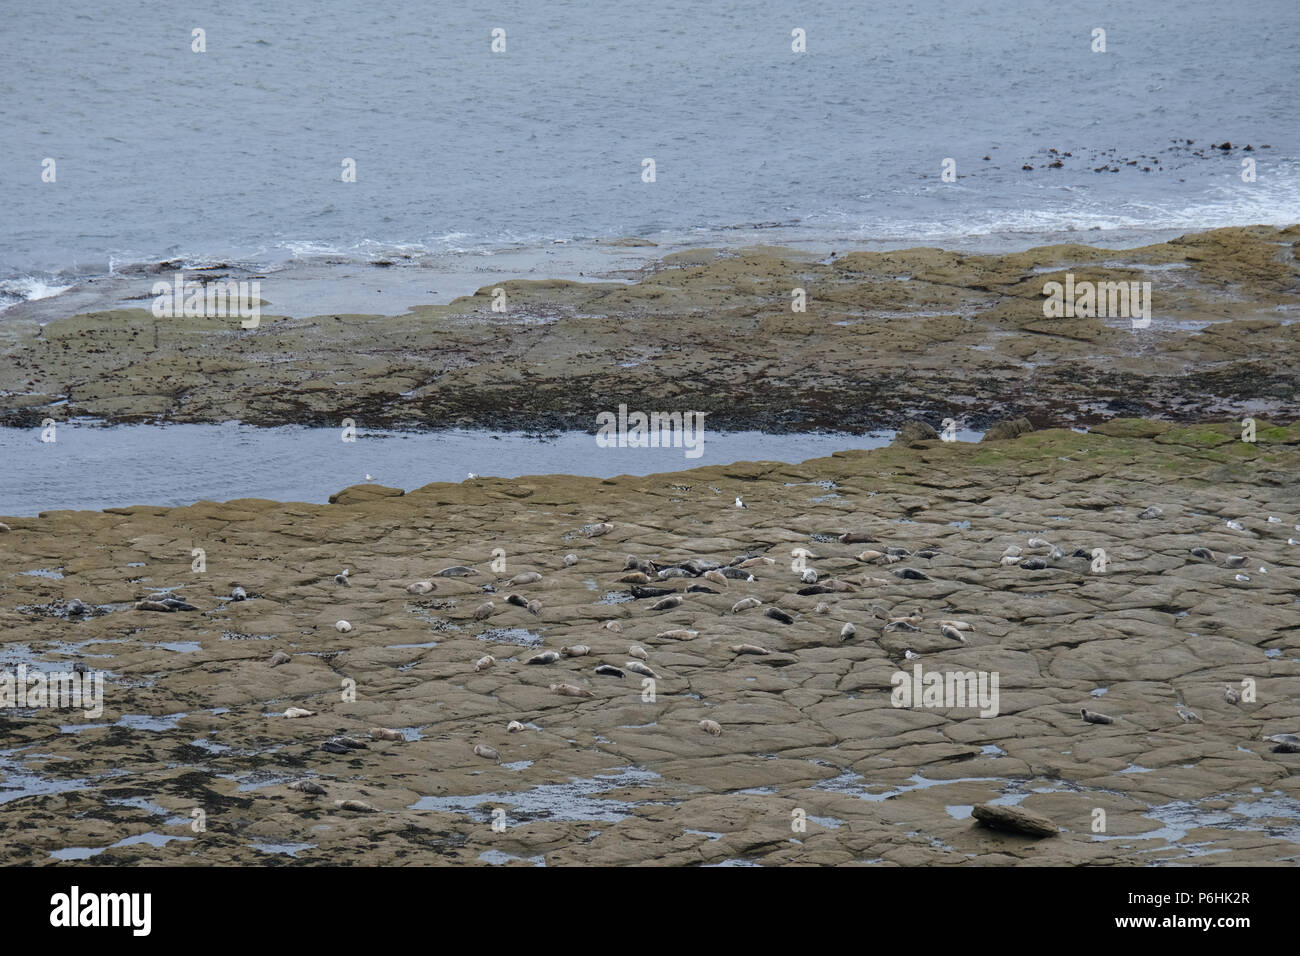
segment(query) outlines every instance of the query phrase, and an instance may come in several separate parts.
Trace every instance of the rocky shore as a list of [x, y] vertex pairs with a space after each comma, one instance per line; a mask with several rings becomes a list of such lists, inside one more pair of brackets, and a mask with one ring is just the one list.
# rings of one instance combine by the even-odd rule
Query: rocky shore
[[[1084, 433], [1058, 428], [966, 445], [907, 435], [890, 447], [791, 464], [747, 463], [644, 477], [479, 479], [409, 491], [358, 485], [322, 506], [254, 500], [7, 518], [0, 534], [0, 661], [106, 670], [103, 715], [48, 709], [0, 711], [4, 863], [495, 864], [1291, 864], [1300, 856], [1300, 758], [1264, 738], [1300, 730], [1300, 509], [1300, 425], [1271, 426], [1261, 414], [1253, 444], [1238, 426], [1115, 419]], [[843, 403], [855, 421], [923, 409], [1020, 408], [1031, 416], [1117, 403], [1184, 415], [1250, 395], [1294, 407], [1295, 331], [1277, 316], [1295, 300], [1294, 231], [1229, 230], [1118, 257], [1188, 268], [1160, 273], [1169, 301], [1236, 321], [1172, 340], [1085, 320], [1053, 326], [1041, 320], [1038, 266], [1116, 257], [1072, 246], [998, 262], [930, 250], [796, 264], [767, 252], [668, 266], [633, 287], [512, 287], [518, 309], [548, 300], [554, 314], [507, 338], [478, 299], [400, 319], [269, 323], [254, 335], [155, 323], [142, 316], [87, 316], [48, 326], [3, 387], [26, 375], [43, 394], [25, 412], [40, 418], [55, 395], [70, 395], [65, 411], [118, 418], [315, 420], [343, 415], [335, 382], [347, 382], [359, 415], [394, 423], [507, 411], [525, 390], [561, 419], [644, 388], [647, 404], [724, 409], [743, 394], [763, 426], [803, 427]], [[895, 674], [977, 671], [999, 677], [997, 714], [950, 706], [894, 706]], [[794, 278], [813, 289], [807, 316], [781, 310]], [[847, 318], [893, 307], [938, 313], [865, 323]], [[661, 610], [632, 588], [669, 587], [684, 600]], [[137, 610], [134, 603], [166, 593], [197, 610]], [[791, 571], [794, 550], [806, 548], [817, 586]], [[582, 645], [591, 652], [530, 665], [530, 656]], [[639, 645], [655, 686], [627, 667]], [[648, 581], [627, 580], [629, 554], [640, 560]], [[158, 335], [159, 353], [123, 346]], [[695, 576], [714, 561], [732, 572]]]
[[[908, 418], [957, 419], [972, 430], [1022, 415], [1040, 427], [1095, 423], [1120, 415], [1193, 422], [1259, 415], [1285, 422], [1300, 416], [1295, 356], [1300, 346], [1300, 226], [1221, 229], [1127, 251], [1059, 244], [1006, 255], [977, 255], [931, 248], [837, 254], [825, 259], [781, 248], [704, 249], [667, 255], [636, 274], [591, 281], [506, 281], [450, 303], [418, 307], [401, 316], [347, 315], [276, 317], [274, 279], [266, 279], [260, 327], [243, 330], [237, 318], [155, 318], [147, 306], [50, 320], [0, 320], [0, 423], [27, 427], [82, 416], [116, 423], [142, 421], [338, 425], [345, 417], [372, 428], [594, 429], [595, 414], [619, 406], [703, 411], [714, 429], [859, 431], [898, 427]], [[1136, 330], [1127, 318], [1044, 317], [1044, 286], [1069, 274], [1079, 282], [1151, 282], [1152, 324]], [[807, 312], [791, 311], [797, 288], [805, 294]], [[503, 289], [505, 312], [493, 311], [495, 289]]]

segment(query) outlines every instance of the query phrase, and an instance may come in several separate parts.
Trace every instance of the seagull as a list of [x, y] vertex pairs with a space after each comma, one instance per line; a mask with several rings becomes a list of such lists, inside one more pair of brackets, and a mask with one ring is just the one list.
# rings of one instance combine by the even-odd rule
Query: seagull
[[364, 476], [366, 481], [374, 481], [373, 476], [372, 476], [368, 473]]
[[735, 507], [740, 508], [748, 508], [743, 502], [740, 496], [737, 496], [735, 500]]
[[349, 574], [349, 570], [345, 568], [342, 572], [334, 577], [335, 583], [343, 586], [350, 587]]
[[467, 475], [467, 480], [472, 480], [477, 479], [478, 476], [474, 473], [470, 472]]
[[1225, 688], [1224, 693], [1225, 701], [1231, 704], [1235, 704], [1239, 702], [1240, 696], [1236, 689], [1229, 684], [1225, 684]]

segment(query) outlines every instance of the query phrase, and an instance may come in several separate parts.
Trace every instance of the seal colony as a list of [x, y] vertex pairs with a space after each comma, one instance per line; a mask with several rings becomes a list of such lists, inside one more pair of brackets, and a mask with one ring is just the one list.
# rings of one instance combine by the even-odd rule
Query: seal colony
[[[48, 863], [65, 846], [107, 847], [87, 864], [266, 862], [254, 843], [306, 843], [288, 863], [481, 863], [488, 850], [560, 863], [946, 863], [1151, 864], [1214, 848], [1216, 863], [1280, 863], [1300, 856], [1293, 809], [1300, 794], [1300, 549], [1288, 543], [1299, 520], [1300, 426], [1260, 425], [1256, 444], [1240, 442], [1237, 427], [1114, 420], [1088, 434], [1056, 429], [969, 445], [922, 439], [795, 464], [748, 463], [610, 480], [551, 477], [430, 485], [406, 494], [372, 485], [345, 489], [323, 506], [252, 500], [5, 518], [9, 574], [0, 581], [0, 649], [107, 670], [104, 717], [71, 733], [61, 711], [1, 711], [9, 743], [0, 779], [0, 825], [24, 838], [5, 843], [4, 862]], [[999, 714], [981, 719], [971, 707], [891, 705], [891, 675], [918, 666], [926, 672], [997, 672], [1002, 682]], [[1049, 840], [981, 826], [957, 810], [999, 799], [1051, 822]], [[125, 836], [153, 831], [186, 836], [194, 808], [206, 810], [208, 831], [194, 840], [112, 847]], [[575, 780], [597, 797], [539, 804], [535, 795]], [[136, 611], [164, 585], [190, 613]], [[120, 723], [127, 714], [173, 717], [154, 731]], [[1223, 554], [1268, 570], [1241, 584]], [[790, 808], [807, 810], [808, 831], [791, 842]], [[791, 564], [795, 548], [811, 554], [815, 584]], [[191, 547], [206, 547], [208, 573], [189, 573]], [[1093, 839], [1096, 807], [1106, 809], [1109, 840]], [[74, 595], [99, 615], [57, 614]], [[1000, 563], [1010, 549], [1045, 566]], [[228, 600], [230, 580], [246, 582], [246, 600]], [[17, 573], [58, 566], [62, 579]], [[492, 810], [505, 809], [506, 830], [491, 829]], [[1105, 571], [1093, 572], [1093, 549], [1106, 551]], [[507, 570], [490, 569], [495, 548], [504, 552]], [[344, 559], [356, 573], [334, 583]]]

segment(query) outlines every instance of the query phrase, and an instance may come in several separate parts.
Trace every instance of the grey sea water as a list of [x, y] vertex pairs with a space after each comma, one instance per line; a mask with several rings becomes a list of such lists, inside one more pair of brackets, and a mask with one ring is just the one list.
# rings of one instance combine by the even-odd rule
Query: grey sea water
[[[1139, 3], [976, 0], [788, 3], [603, 2], [383, 4], [328, 0], [305, 4], [100, 4], [9, 4], [0, 27], [0, 306], [54, 293], [84, 278], [174, 257], [193, 264], [232, 261], [263, 269], [304, 260], [338, 265], [399, 255], [442, 257], [635, 235], [667, 242], [997, 243], [1067, 236], [1092, 242], [1246, 223], [1300, 222], [1300, 137], [1291, 90], [1300, 60], [1300, 6], [1293, 0], [1262, 0], [1234, 12], [1217, 0]], [[356, 160], [356, 183], [341, 182], [343, 159]], [[1258, 162], [1256, 182], [1241, 181], [1244, 158]], [[956, 161], [956, 182], [939, 179], [945, 157]], [[492, 30], [505, 30], [505, 52], [492, 53]], [[195, 28], [205, 30], [206, 53], [191, 51]], [[791, 51], [795, 29], [806, 31], [806, 53]], [[42, 182], [44, 159], [55, 159], [56, 182]], [[1106, 30], [1106, 52], [1091, 50], [1097, 28]], [[655, 160], [655, 182], [642, 182], [645, 158]]]
[[[339, 429], [296, 427], [260, 428], [233, 423], [215, 424], [97, 426], [60, 423], [53, 442], [41, 442], [41, 429], [0, 429], [0, 515], [33, 516], [44, 510], [116, 507], [143, 504], [178, 506], [205, 500], [224, 501], [247, 497], [325, 503], [331, 494], [351, 485], [373, 483], [410, 490], [431, 482], [461, 482], [470, 474], [499, 477], [548, 474], [596, 476], [643, 475], [749, 460], [801, 461], [846, 449], [879, 447], [889, 442], [893, 433], [771, 435], [759, 432], [704, 432], [697, 457], [687, 457], [687, 448], [599, 448], [594, 436], [575, 431], [544, 436], [464, 430], [421, 432], [359, 432], [355, 442], [342, 442]], [[980, 433], [957, 429], [956, 441], [978, 441]], [[809, 496], [836, 496], [834, 488], [809, 487]], [[721, 497], [719, 506], [734, 506], [731, 498]]]

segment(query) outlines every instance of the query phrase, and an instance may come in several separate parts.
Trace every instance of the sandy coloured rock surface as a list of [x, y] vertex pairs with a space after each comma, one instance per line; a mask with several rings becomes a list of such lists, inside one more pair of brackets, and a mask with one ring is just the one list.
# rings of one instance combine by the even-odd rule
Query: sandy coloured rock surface
[[[793, 464], [745, 463], [642, 477], [481, 479], [393, 494], [375, 486], [342, 490], [328, 506], [245, 500], [8, 518], [0, 585], [0, 661], [67, 670], [76, 662], [106, 673], [103, 715], [59, 709], [0, 709], [0, 819], [6, 864], [86, 857], [87, 864], [597, 863], [1149, 864], [1177, 860], [1255, 865], [1295, 862], [1300, 755], [1275, 752], [1265, 736], [1300, 732], [1300, 545], [1300, 428], [1260, 420], [1257, 443], [1241, 442], [1238, 426], [1114, 420], [1086, 434], [1060, 428], [975, 444], [925, 440]], [[771, 557], [715, 593], [685, 591], [704, 577], [668, 578], [684, 603], [658, 612], [621, 582], [629, 553], [661, 565]], [[924, 672], [997, 674], [997, 713], [952, 706], [894, 707], [894, 675]], [[1049, 818], [1061, 833], [1038, 842], [976, 826], [971, 809], [993, 800]], [[999, 564], [1005, 548], [1042, 537], [1064, 552], [1041, 572]], [[855, 555], [900, 546], [928, 580], [903, 580]], [[803, 595], [790, 553], [808, 548], [808, 566], [855, 589]], [[595, 675], [602, 663], [626, 670], [631, 645], [642, 646], [657, 679]], [[167, 589], [198, 611], [148, 614], [132, 604]], [[899, 617], [923, 610], [918, 632], [888, 631], [874, 607]], [[790, 615], [792, 625], [731, 606], [749, 595]], [[529, 656], [578, 644], [591, 653], [528, 667]], [[964, 645], [942, 636], [939, 619], [969, 622]], [[541, 605], [538, 614], [502, 600], [514, 590]], [[1083, 722], [1082, 707], [1115, 716], [1110, 726]], [[840, 543], [844, 531], [869, 532], [880, 544]], [[410, 595], [407, 583], [436, 579], [435, 593]], [[1221, 558], [1247, 556], [1247, 583]], [[191, 548], [206, 549], [206, 572], [192, 571]], [[438, 570], [460, 564], [478, 573], [434, 578]], [[495, 594], [495, 613], [477, 621], [473, 611]], [[551, 684], [576, 686], [591, 698], [552, 693]], [[305, 778], [324, 788], [324, 796], [290, 788]], [[736, 644], [760, 645], [769, 655], [733, 653]], [[593, 538], [581, 529], [601, 521], [613, 528]], [[493, 831], [493, 809], [505, 809], [505, 831]], [[505, 550], [506, 570], [492, 570], [494, 548]], [[374, 727], [396, 730], [403, 740], [374, 738]], [[536, 571], [542, 579], [512, 586], [511, 577]], [[1240, 703], [1225, 700], [1224, 684], [1243, 690]], [[350, 568], [349, 588], [332, 583], [341, 567]], [[726, 729], [716, 737], [699, 729], [705, 719]], [[286, 721], [291, 706], [315, 713]], [[1202, 719], [1184, 722], [1180, 702]], [[237, 581], [249, 599], [229, 599]]]
[[[936, 426], [948, 416], [973, 429], [1025, 417], [1038, 427], [1096, 423], [1119, 414], [1204, 422], [1252, 414], [1285, 422], [1300, 416], [1295, 356], [1300, 350], [1299, 228], [1255, 227], [1224, 228], [1125, 251], [1067, 243], [996, 256], [928, 248], [842, 254], [825, 260], [785, 248], [704, 249], [675, 253], [605, 281], [520, 280], [497, 283], [447, 304], [416, 307], [401, 316], [360, 315], [276, 316], [272, 292], [257, 329], [241, 329], [238, 318], [154, 317], [148, 305], [48, 320], [10, 318], [0, 323], [0, 423], [28, 427], [85, 416], [110, 421], [293, 423], [338, 427], [345, 417], [367, 428], [596, 429], [596, 412], [619, 408], [697, 410], [713, 429], [864, 431], [922, 417]], [[1136, 330], [1128, 318], [1044, 317], [1044, 286], [1069, 274], [1082, 282], [1151, 282], [1151, 326]], [[807, 312], [792, 312], [793, 290], [805, 290]], [[496, 288], [507, 296], [508, 312], [491, 311]]]

